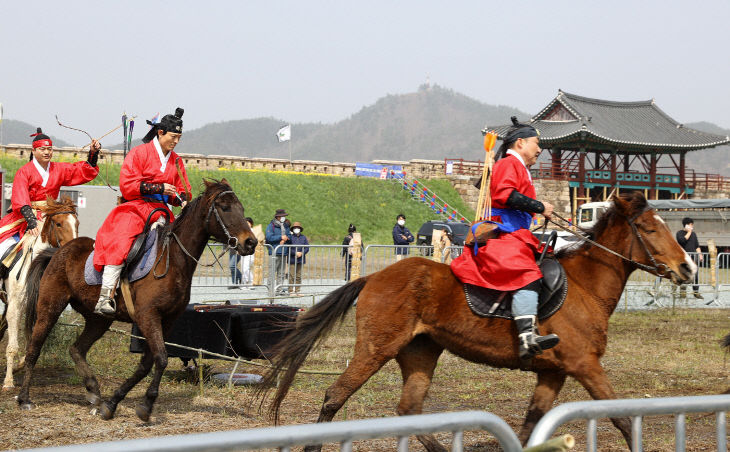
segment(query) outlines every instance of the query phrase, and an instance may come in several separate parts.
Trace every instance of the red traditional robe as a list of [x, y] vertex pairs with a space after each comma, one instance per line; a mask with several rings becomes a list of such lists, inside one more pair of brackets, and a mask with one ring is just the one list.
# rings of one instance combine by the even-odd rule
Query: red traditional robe
[[[517, 290], [542, 277], [541, 273], [536, 263], [535, 254], [541, 246], [539, 240], [527, 229], [519, 229], [511, 233], [502, 233], [498, 238], [488, 240], [485, 246], [479, 247], [476, 257], [472, 248], [465, 248], [461, 256], [451, 262], [451, 268], [456, 277], [463, 282], [502, 291]], [[507, 208], [506, 201], [513, 190], [536, 200], [536, 193], [527, 169], [516, 156], [509, 154], [494, 164], [490, 186], [493, 208]], [[499, 221], [499, 217], [493, 217], [492, 220]]]
[[[141, 233], [149, 214], [156, 208], [162, 207], [168, 211], [171, 221], [175, 217], [163, 201], [152, 201], [140, 193], [140, 182], [156, 183], [167, 183], [175, 186], [178, 193], [189, 192], [190, 188], [182, 159], [174, 151], [170, 151], [168, 159], [163, 172], [161, 157], [152, 141], [136, 147], [131, 150], [124, 160], [120, 175], [120, 189], [126, 202], [113, 209], [97, 233], [93, 263], [97, 271], [102, 271], [104, 265], [119, 265], [123, 263], [137, 235]], [[184, 179], [180, 178], [176, 165], [178, 161]], [[157, 219], [163, 214], [159, 212], [153, 216], [151, 222]]]
[[[73, 186], [83, 184], [92, 180], [97, 176], [99, 171], [98, 167], [93, 167], [85, 161], [76, 163], [50, 162], [48, 168], [49, 176], [44, 187], [42, 177], [34, 163], [30, 161], [20, 168], [16, 173], [13, 180], [11, 203], [12, 212], [0, 219], [0, 228], [7, 227], [0, 235], [0, 243], [18, 232], [22, 238], [26, 230], [27, 224], [19, 209], [24, 205], [31, 205], [31, 202], [46, 201], [47, 196], [57, 199], [62, 186]], [[42, 218], [40, 212], [37, 212], [38, 219]], [[16, 226], [9, 226], [17, 222]]]

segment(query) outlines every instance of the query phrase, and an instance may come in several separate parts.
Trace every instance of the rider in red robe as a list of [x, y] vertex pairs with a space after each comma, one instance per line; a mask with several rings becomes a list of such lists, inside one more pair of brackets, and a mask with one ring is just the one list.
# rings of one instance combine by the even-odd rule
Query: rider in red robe
[[[113, 296], [123, 266], [134, 240], [142, 231], [149, 215], [155, 208], [163, 208], [169, 213], [171, 222], [174, 218], [167, 204], [178, 206], [190, 200], [190, 187], [182, 160], [173, 150], [179, 141], [182, 133], [182, 121], [183, 109], [178, 108], [174, 115], [165, 115], [159, 123], [155, 124], [148, 122], [152, 127], [143, 140], [143, 144], [132, 149], [124, 160], [120, 175], [120, 188], [123, 198], [123, 203], [113, 209], [97, 233], [93, 263], [98, 272], [103, 270], [100, 298], [95, 308], [95, 313], [110, 316], [114, 315], [116, 308]], [[151, 222], [158, 220], [163, 214], [159, 212], [153, 215]]]
[[499, 237], [488, 240], [484, 246], [475, 246], [474, 250], [466, 248], [460, 257], [452, 261], [451, 270], [463, 282], [501, 291], [513, 291], [512, 311], [518, 331], [520, 342], [519, 354], [521, 359], [528, 359], [543, 350], [554, 347], [560, 339], [554, 334], [540, 336], [536, 328], [537, 306], [542, 274], [536, 263], [535, 255], [541, 244], [529, 229], [534, 216], [539, 213], [549, 219], [554, 207], [549, 203], [536, 200], [536, 193], [528, 168], [536, 162], [540, 152], [538, 131], [530, 125], [520, 124], [514, 116], [513, 125], [507, 133], [497, 155], [497, 160], [493, 167], [490, 185], [492, 206], [490, 222], [496, 224], [500, 232]]
[[[99, 171], [97, 166], [98, 154], [101, 146], [97, 140], [93, 141], [86, 161], [73, 163], [59, 162], [51, 162], [53, 155], [52, 140], [38, 128], [37, 133], [30, 136], [35, 138], [32, 143], [33, 148], [29, 161], [14, 174], [11, 201], [11, 212], [0, 220], [0, 256], [4, 254], [9, 248], [17, 244], [26, 232], [37, 237], [40, 233], [38, 221], [43, 219], [40, 208], [46, 201], [48, 195], [57, 200], [62, 186], [73, 186], [83, 184], [92, 180], [97, 176]], [[12, 263], [12, 256], [8, 256], [7, 264]]]

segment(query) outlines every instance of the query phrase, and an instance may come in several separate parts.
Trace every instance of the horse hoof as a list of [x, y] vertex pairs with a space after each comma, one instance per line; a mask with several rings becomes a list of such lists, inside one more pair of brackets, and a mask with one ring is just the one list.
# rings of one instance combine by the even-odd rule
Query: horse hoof
[[3, 391], [7, 391], [15, 388], [14, 384], [5, 384], [7, 385], [3, 385], [2, 389]]
[[92, 416], [95, 416], [99, 414], [99, 408], [97, 407], [93, 407], [90, 411], [90, 413], [88, 413]]
[[138, 406], [134, 409], [139, 419], [146, 423], [147, 422], [149, 422], [150, 416], [150, 411], [143, 405], [136, 405]]
[[86, 395], [86, 399], [90, 404], [95, 406], [99, 405], [101, 400], [99, 396], [93, 393], [88, 392]]
[[20, 409], [24, 411], [28, 411], [33, 409], [36, 407], [34, 403], [30, 402], [26, 402], [28, 403], [24, 403], [20, 404]]
[[101, 418], [104, 420], [109, 420], [113, 418], [114, 416], [114, 411], [108, 403], [102, 403], [100, 407], [99, 408], [99, 413], [101, 414]]

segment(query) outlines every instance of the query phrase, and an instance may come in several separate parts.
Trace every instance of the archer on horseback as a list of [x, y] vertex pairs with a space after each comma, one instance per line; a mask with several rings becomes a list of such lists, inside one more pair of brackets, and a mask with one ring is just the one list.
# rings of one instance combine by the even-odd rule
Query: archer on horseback
[[[123, 197], [120, 205], [113, 209], [97, 233], [93, 263], [97, 271], [103, 271], [101, 291], [94, 313], [112, 317], [116, 311], [114, 293], [125, 261], [136, 236], [141, 233], [150, 214], [159, 207], [168, 213], [171, 222], [174, 218], [167, 204], [180, 206], [191, 199], [191, 190], [182, 159], [173, 151], [182, 134], [182, 117], [184, 112], [183, 108], [177, 108], [174, 115], [166, 114], [158, 124], [147, 121], [151, 128], [143, 140], [143, 144], [132, 149], [124, 160], [120, 175], [120, 189]], [[161, 210], [151, 216], [151, 221], [156, 221], [164, 214]]]
[[21, 240], [26, 233], [33, 237], [39, 236], [41, 229], [38, 223], [43, 220], [41, 209], [45, 206], [48, 195], [53, 199], [58, 198], [61, 187], [80, 185], [93, 180], [98, 174], [97, 160], [101, 146], [98, 141], [93, 140], [86, 160], [74, 163], [52, 162], [53, 152], [52, 140], [42, 132], [42, 128], [37, 128], [37, 132], [33, 134], [32, 149], [29, 162], [22, 166], [14, 175], [11, 200], [11, 212], [0, 220], [0, 256], [3, 260], [0, 269], [0, 273], [5, 273], [15, 260], [16, 255], [23, 247]]
[[467, 250], [450, 264], [452, 271], [462, 282], [501, 291], [513, 291], [511, 310], [518, 330], [520, 359], [525, 360], [557, 345], [560, 339], [554, 334], [540, 336], [536, 326], [538, 299], [542, 275], [534, 257], [541, 245], [529, 229], [534, 216], [539, 213], [549, 220], [554, 208], [549, 202], [537, 200], [531, 176], [528, 168], [536, 162], [541, 150], [539, 146], [539, 132], [532, 126], [519, 123], [516, 117], [512, 117], [513, 126], [507, 132], [496, 156], [489, 185], [492, 203], [491, 216], [484, 219], [495, 224], [499, 233], [497, 237], [489, 240], [482, 246], [475, 244], [473, 251]]

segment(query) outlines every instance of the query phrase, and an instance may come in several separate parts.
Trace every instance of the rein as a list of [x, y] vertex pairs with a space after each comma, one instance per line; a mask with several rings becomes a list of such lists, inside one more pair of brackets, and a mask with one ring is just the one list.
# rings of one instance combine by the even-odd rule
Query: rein
[[[648, 207], [627, 220], [635, 236], [651, 262], [652, 266], [640, 263], [606, 247], [585, 236], [581, 235], [570, 229], [558, 223], [551, 219], [549, 221], [560, 228], [574, 235], [580, 239], [593, 245], [613, 255], [622, 259], [643, 270], [650, 272], [655, 272], [658, 276], [663, 277], [674, 272], [665, 264], [661, 263], [657, 263], [644, 241], [635, 223], [636, 218], [649, 209]], [[558, 214], [553, 211], [553, 215], [569, 225], [570, 222]], [[586, 232], [586, 230], [581, 228], [582, 231]]]
[[[217, 263], [222, 266], [219, 259], [231, 249], [235, 249], [238, 244], [238, 239], [230, 234], [228, 229], [223, 222], [218, 212], [216, 201], [219, 197], [225, 194], [237, 195], [231, 190], [221, 192], [215, 196], [208, 210], [204, 224], [207, 225], [210, 219], [211, 213], [214, 213], [219, 226], [222, 228], [227, 237], [226, 247], [218, 256], [214, 256], [216, 262], [209, 264], [201, 263], [199, 259], [193, 256], [185, 247], [177, 235], [171, 230], [163, 239], [162, 251], [153, 266], [153, 276], [158, 279], [165, 277], [169, 271], [170, 239], [174, 238], [176, 242], [183, 252], [186, 255], [196, 262], [196, 264], [206, 267], [212, 267]], [[164, 253], [165, 257], [165, 271], [159, 276], [156, 271], [157, 265], [161, 260]]]

